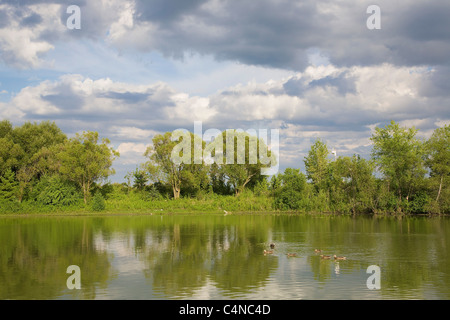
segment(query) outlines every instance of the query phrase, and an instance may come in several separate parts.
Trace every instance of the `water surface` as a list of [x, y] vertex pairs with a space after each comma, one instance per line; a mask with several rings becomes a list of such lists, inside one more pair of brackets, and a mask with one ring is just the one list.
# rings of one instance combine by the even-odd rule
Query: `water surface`
[[[373, 218], [363, 217], [259, 214], [261, 215], [201, 215], [145, 216], [141, 215], [73, 217], [0, 217], [0, 299], [290, 299], [450, 299], [450, 259], [448, 254], [450, 246], [450, 220], [446, 218]], [[79, 265], [81, 276], [81, 289], [68, 290], [66, 282], [70, 274], [66, 273], [69, 265]], [[366, 271], [372, 264], [380, 267], [380, 290], [369, 290], [366, 283], [370, 275]], [[313, 249], [321, 249], [323, 254], [345, 256], [345, 261], [323, 260]], [[269, 249], [270, 242], [276, 244], [273, 254], [264, 255], [262, 250]], [[296, 257], [288, 257], [286, 253], [296, 253]]]

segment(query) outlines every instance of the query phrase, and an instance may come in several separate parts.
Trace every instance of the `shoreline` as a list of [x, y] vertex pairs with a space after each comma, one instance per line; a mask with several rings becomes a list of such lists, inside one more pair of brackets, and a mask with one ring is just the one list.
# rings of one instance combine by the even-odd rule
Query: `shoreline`
[[369, 217], [373, 218], [377, 217], [404, 218], [420, 217], [425, 218], [429, 218], [450, 217], [450, 214], [430, 214], [426, 213], [420, 214], [410, 214], [404, 213], [400, 214], [390, 213], [360, 213], [354, 214], [334, 212], [315, 212], [293, 211], [278, 211], [274, 210], [256, 211], [238, 211], [225, 214], [224, 215], [223, 210], [208, 210], [177, 209], [169, 211], [143, 211], [139, 210], [101, 211], [65, 211], [26, 213], [0, 213], [0, 218], [4, 217], [5, 218], [12, 217], [10, 218], [43, 217], [81, 217], [112, 216], [164, 216], [187, 215], [206, 215], [229, 216], [256, 215], [285, 215], [296, 216], [300, 215], [323, 216], [338, 216], [361, 217]]

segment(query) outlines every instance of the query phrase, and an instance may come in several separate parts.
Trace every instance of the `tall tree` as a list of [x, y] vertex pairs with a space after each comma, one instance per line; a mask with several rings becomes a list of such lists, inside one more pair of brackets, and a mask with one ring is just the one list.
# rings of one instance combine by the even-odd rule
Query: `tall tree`
[[263, 169], [278, 165], [277, 164], [276, 154], [270, 150], [264, 141], [256, 136], [249, 133], [236, 130], [227, 130], [222, 133], [222, 137], [217, 137], [207, 148], [214, 145], [215, 149], [211, 154], [219, 162], [220, 171], [224, 174], [225, 178], [233, 187], [235, 194], [238, 195], [248, 186], [252, 187], [264, 180]]
[[4, 200], [11, 201], [17, 200], [17, 196], [19, 191], [18, 184], [18, 182], [16, 181], [14, 172], [9, 168], [1, 175], [0, 176], [0, 200]]
[[8, 139], [5, 146], [8, 148], [9, 166], [16, 174], [16, 178], [19, 182], [19, 201], [22, 201], [25, 191], [36, 176], [40, 174], [37, 165], [36, 159], [43, 149], [50, 148], [59, 144], [63, 144], [67, 137], [54, 122], [46, 121], [39, 123], [33, 123], [27, 122], [20, 126], [12, 128], [9, 122], [3, 121], [0, 125], [0, 134], [5, 136], [0, 139]]
[[20, 145], [24, 152], [24, 157], [21, 165], [28, 165], [31, 158], [36, 154], [44, 147], [48, 148], [55, 145], [64, 143], [67, 139], [66, 135], [62, 131], [54, 122], [46, 121], [39, 123], [33, 123], [27, 122], [20, 126], [14, 128], [12, 134], [11, 133], [14, 142]]
[[417, 129], [413, 127], [412, 128], [400, 127], [395, 121], [391, 121], [391, 123], [383, 128], [377, 127], [371, 138], [373, 145], [372, 157], [392, 190], [397, 193], [399, 204], [399, 210], [403, 198], [408, 201], [418, 182], [423, 178], [425, 173], [423, 157], [424, 157], [424, 143], [416, 138]]
[[272, 180], [273, 184], [271, 185], [274, 187], [272, 191], [275, 198], [275, 204], [278, 209], [287, 209], [296, 210], [301, 208], [301, 201], [304, 196], [304, 194], [307, 184], [306, 180], [306, 176], [299, 170], [301, 169], [286, 168], [283, 174], [279, 174], [275, 176]]
[[327, 145], [321, 140], [317, 139], [311, 147], [311, 148], [304, 160], [307, 178], [311, 180], [317, 191], [325, 189], [326, 180], [328, 173], [328, 166], [330, 161], [328, 160], [329, 152]]
[[6, 120], [2, 120], [1, 122], [0, 120], [0, 138], [3, 138], [8, 136], [12, 133], [13, 129], [12, 123], [10, 121]]
[[438, 202], [441, 195], [443, 186], [447, 182], [450, 175], [450, 125], [445, 125], [444, 127], [438, 128], [433, 132], [433, 134], [426, 143], [426, 148], [427, 154], [426, 163], [431, 172], [430, 173], [432, 178], [437, 178], [439, 187], [436, 194], [436, 202]]
[[77, 183], [83, 191], [84, 201], [86, 204], [89, 197], [90, 190], [94, 182], [105, 180], [116, 171], [111, 167], [115, 158], [119, 156], [119, 153], [109, 146], [110, 141], [104, 137], [99, 144], [99, 137], [97, 132], [88, 131], [81, 134], [76, 133], [76, 137], [69, 140], [65, 145], [62, 151], [58, 152], [58, 158], [60, 162], [60, 173], [69, 180]]
[[169, 185], [172, 189], [174, 198], [178, 200], [182, 191], [188, 191], [197, 190], [203, 186], [206, 187], [207, 183], [207, 172], [205, 164], [202, 158], [197, 156], [197, 154], [202, 155], [204, 146], [205, 145], [201, 138], [189, 132], [174, 131], [176, 132], [167, 132], [163, 135], [157, 135], [152, 139], [153, 145], [147, 148], [144, 154], [149, 160], [145, 165], [147, 171], [151, 180], [156, 183], [157, 182]]
[[22, 163], [23, 163], [23, 159], [25, 155], [24, 151], [21, 146], [13, 141], [11, 137], [4, 137], [0, 139], [0, 175], [5, 172], [9, 169], [16, 171], [20, 168]]
[[376, 188], [376, 182], [374, 174], [374, 163], [361, 157], [358, 155], [354, 155], [351, 157], [340, 157], [335, 161], [331, 163], [335, 170], [334, 169], [336, 183], [339, 189], [345, 193], [345, 201], [350, 205], [352, 213], [356, 213], [362, 211], [369, 211], [374, 209], [374, 196]]
[[136, 168], [134, 172], [132, 172], [132, 175], [134, 179], [134, 185], [133, 185], [137, 190], [142, 191], [144, 188], [148, 180], [148, 178], [147, 174], [144, 170], [137, 167]]

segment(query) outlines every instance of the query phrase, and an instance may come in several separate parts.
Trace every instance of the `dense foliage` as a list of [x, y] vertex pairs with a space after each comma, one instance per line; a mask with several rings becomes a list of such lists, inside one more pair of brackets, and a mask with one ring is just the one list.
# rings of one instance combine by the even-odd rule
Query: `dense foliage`
[[[254, 155], [248, 152], [250, 143], [254, 143], [270, 157], [274, 157], [263, 142], [245, 133], [236, 133], [234, 143], [236, 149], [240, 138], [247, 151], [240, 161], [234, 153], [235, 164], [228, 164], [225, 132], [212, 143], [208, 144], [190, 133], [181, 133], [175, 138], [171, 132], [154, 136], [152, 143], [144, 155], [149, 161], [136, 165], [136, 170], [128, 173], [123, 184], [108, 182], [108, 178], [113, 174], [112, 163], [120, 155], [111, 147], [108, 139], [100, 140], [97, 132], [84, 132], [70, 139], [53, 123], [46, 121], [39, 123], [26, 123], [15, 128], [8, 120], [0, 121], [0, 212], [9, 213], [63, 211], [129, 211], [144, 212], [185, 210], [214, 212], [231, 211], [285, 211], [310, 212], [411, 214], [424, 213], [450, 214], [450, 126], [446, 125], [435, 130], [428, 140], [417, 139], [417, 129], [401, 127], [393, 121], [388, 126], [376, 128], [372, 136], [372, 154], [370, 159], [365, 159], [357, 155], [332, 157], [326, 143], [319, 139], [314, 142], [304, 160], [305, 172], [295, 168], [289, 168], [271, 177], [260, 175], [263, 163], [248, 161]], [[216, 163], [209, 163], [203, 159], [189, 163], [173, 162], [173, 153], [183, 159], [196, 159], [199, 145], [202, 153], [208, 152]]]

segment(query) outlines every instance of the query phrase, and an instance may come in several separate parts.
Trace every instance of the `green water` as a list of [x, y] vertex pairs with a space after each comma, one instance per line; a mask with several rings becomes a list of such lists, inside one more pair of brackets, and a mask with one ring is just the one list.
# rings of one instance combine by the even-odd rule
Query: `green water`
[[[83, 217], [0, 217], [0, 299], [271, 299], [450, 299], [450, 218], [378, 218], [333, 216], [243, 215], [184, 215], [180, 216], [105, 216]], [[365, 281], [372, 275], [366, 272], [370, 265], [380, 266], [380, 289], [369, 290]], [[66, 272], [69, 265], [79, 265], [81, 289], [69, 289], [66, 283], [71, 274]], [[324, 260], [314, 251], [317, 247], [326, 255], [347, 256], [345, 261]], [[273, 254], [262, 254], [272, 241], [276, 245]], [[296, 257], [288, 257], [286, 253], [297, 253]]]

